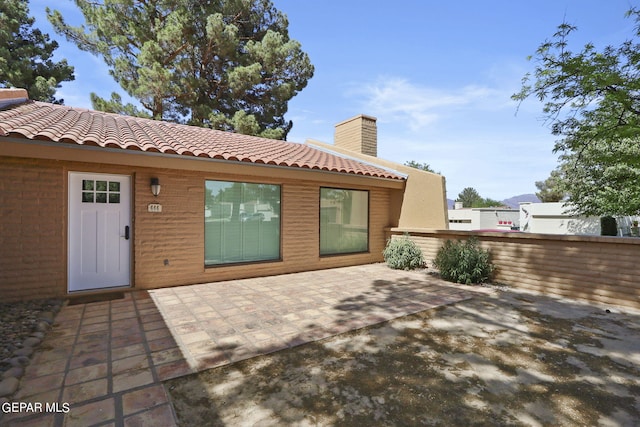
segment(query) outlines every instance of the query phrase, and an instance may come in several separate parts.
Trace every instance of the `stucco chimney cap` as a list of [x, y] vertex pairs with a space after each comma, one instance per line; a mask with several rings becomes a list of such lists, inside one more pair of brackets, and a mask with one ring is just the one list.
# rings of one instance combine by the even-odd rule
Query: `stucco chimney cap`
[[16, 88], [0, 88], [0, 109], [11, 105], [23, 103], [29, 100], [28, 93], [26, 89]]

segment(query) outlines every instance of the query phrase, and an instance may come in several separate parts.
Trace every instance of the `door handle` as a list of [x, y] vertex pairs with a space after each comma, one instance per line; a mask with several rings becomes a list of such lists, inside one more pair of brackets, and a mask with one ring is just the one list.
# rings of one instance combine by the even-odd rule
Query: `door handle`
[[125, 233], [124, 238], [127, 240], [129, 240], [130, 236], [130, 228], [127, 224], [127, 226], [125, 226]]

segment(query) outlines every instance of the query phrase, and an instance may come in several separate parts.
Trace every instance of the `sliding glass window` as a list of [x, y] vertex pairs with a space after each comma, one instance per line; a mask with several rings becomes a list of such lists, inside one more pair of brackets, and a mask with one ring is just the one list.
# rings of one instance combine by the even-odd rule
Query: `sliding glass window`
[[320, 255], [328, 255], [363, 252], [368, 252], [369, 191], [365, 191], [330, 188], [320, 188]]
[[216, 181], [205, 181], [205, 265], [209, 266], [236, 263], [276, 260], [280, 259], [280, 205], [281, 189], [279, 185]]

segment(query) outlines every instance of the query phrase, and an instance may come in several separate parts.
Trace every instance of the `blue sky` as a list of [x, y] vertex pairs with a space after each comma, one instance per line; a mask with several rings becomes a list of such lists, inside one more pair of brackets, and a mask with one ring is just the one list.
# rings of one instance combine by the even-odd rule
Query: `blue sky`
[[[358, 114], [372, 115], [378, 119], [378, 156], [401, 163], [410, 160], [427, 163], [446, 177], [448, 198], [455, 199], [464, 187], [474, 187], [482, 196], [500, 200], [514, 195], [536, 192], [534, 181], [545, 180], [557, 163], [557, 156], [552, 153], [555, 139], [542, 119], [541, 104], [533, 99], [526, 101], [516, 114], [517, 104], [509, 97], [520, 88], [521, 78], [535, 66], [526, 59], [542, 42], [551, 37], [563, 19], [579, 28], [570, 41], [575, 52], [589, 41], [600, 47], [615, 45], [632, 36], [635, 23], [623, 16], [633, 3], [629, 0], [545, 0], [531, 1], [509, 0], [463, 0], [452, 2], [425, 0], [382, 1], [378, 0], [272, 0], [275, 6], [288, 15], [290, 36], [301, 43], [315, 67], [315, 75], [306, 88], [290, 101], [287, 117], [295, 122], [287, 140], [302, 143], [308, 138], [332, 143], [335, 124]], [[76, 81], [64, 85], [57, 93], [70, 106], [90, 108], [89, 92], [108, 98], [113, 90], [125, 95], [109, 74], [102, 60], [79, 50], [54, 32], [43, 13], [46, 6], [57, 9], [77, 23], [80, 15], [72, 1], [31, 0], [29, 13], [37, 18], [35, 25], [61, 44], [56, 56], [66, 58], [75, 68]]]

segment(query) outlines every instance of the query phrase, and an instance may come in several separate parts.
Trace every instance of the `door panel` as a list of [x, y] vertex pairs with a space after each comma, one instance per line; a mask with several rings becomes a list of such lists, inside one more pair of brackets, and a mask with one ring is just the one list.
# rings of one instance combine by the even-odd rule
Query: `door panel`
[[[97, 265], [97, 248], [96, 244], [97, 238], [97, 227], [98, 221], [97, 219], [98, 213], [94, 211], [82, 211], [81, 209], [80, 214], [81, 218], [80, 227], [81, 228], [80, 241], [81, 246], [79, 251], [80, 259], [80, 272], [83, 274], [95, 274], [98, 272]], [[70, 221], [70, 227], [75, 226], [75, 221]]]
[[71, 172], [69, 176], [68, 273], [68, 286], [69, 292], [117, 287], [130, 286], [130, 267], [131, 241], [125, 238], [125, 228], [130, 226], [131, 215], [130, 176]]
[[107, 212], [105, 216], [105, 254], [104, 258], [105, 268], [106, 271], [120, 271], [122, 268], [120, 256], [109, 256], [109, 254], [114, 254], [119, 253], [120, 247], [120, 243], [124, 238], [124, 230], [128, 222], [121, 218], [121, 214], [118, 210], [114, 212]]

